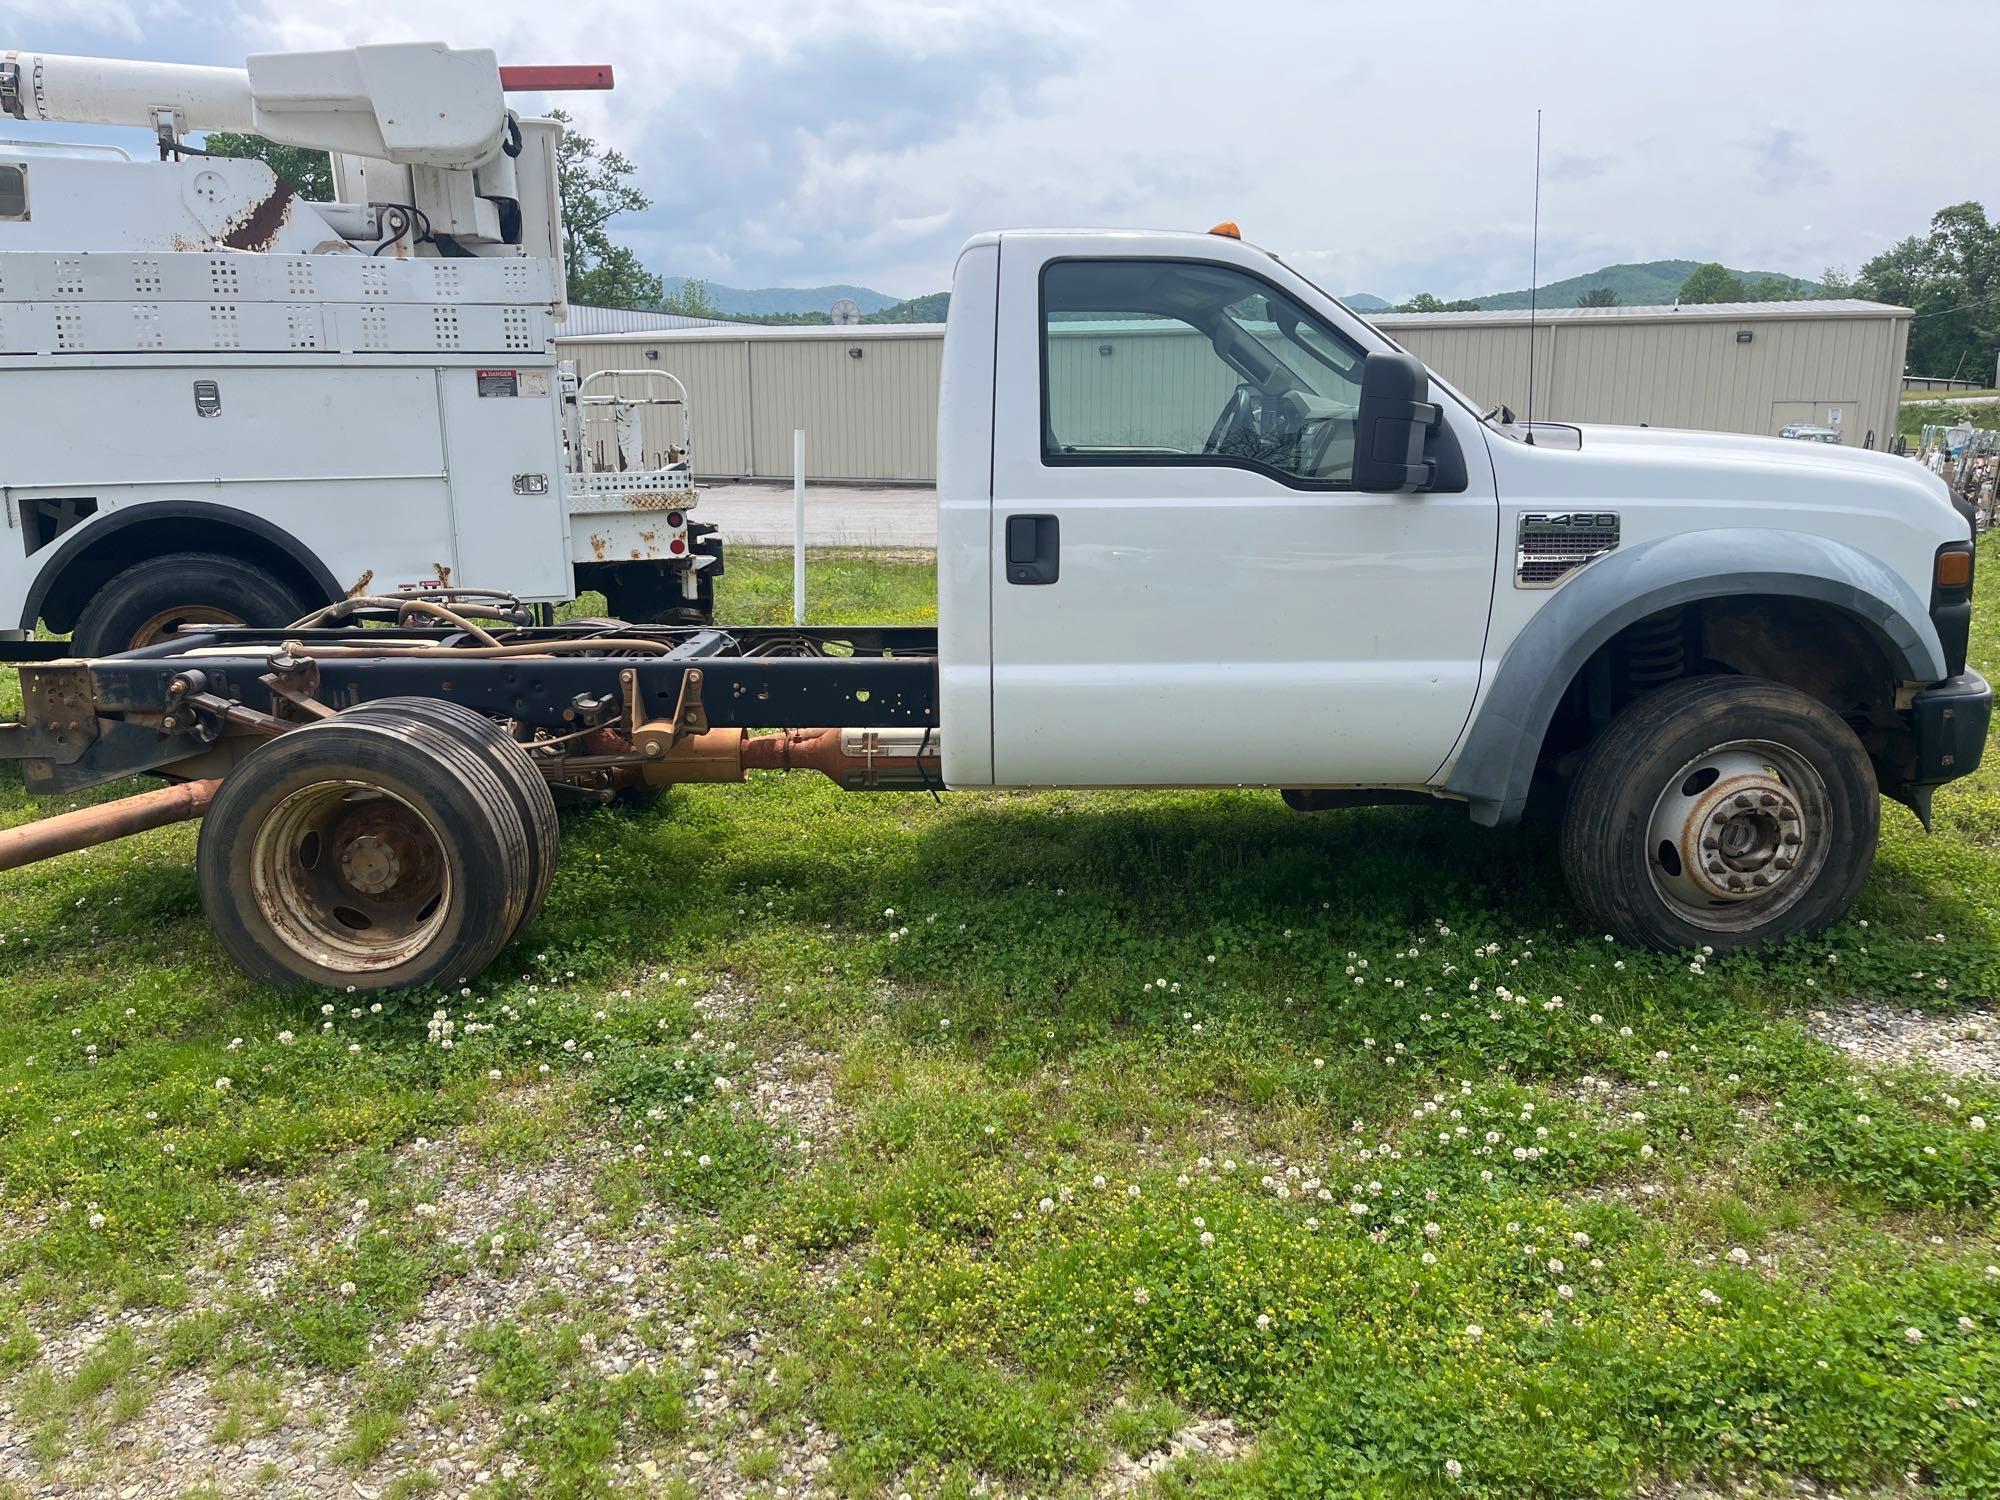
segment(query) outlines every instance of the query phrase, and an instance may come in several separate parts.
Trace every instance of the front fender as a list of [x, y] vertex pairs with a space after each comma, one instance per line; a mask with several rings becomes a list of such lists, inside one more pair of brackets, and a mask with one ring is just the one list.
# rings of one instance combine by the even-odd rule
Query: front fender
[[[1609, 554], [1571, 577], [1540, 607], [1501, 657], [1443, 786], [1468, 800], [1473, 820], [1489, 825], [1515, 822], [1521, 816], [1546, 730], [1570, 681], [1595, 651], [1627, 625], [1658, 611], [1711, 598], [1770, 594], [1814, 600], [1838, 607], [1871, 627], [1907, 681], [1930, 683], [1946, 677], [1945, 655], [1924, 603], [1894, 569], [1846, 544], [1789, 530], [1747, 528], [1680, 533]], [[1783, 558], [1783, 566], [1746, 568], [1744, 557]]]

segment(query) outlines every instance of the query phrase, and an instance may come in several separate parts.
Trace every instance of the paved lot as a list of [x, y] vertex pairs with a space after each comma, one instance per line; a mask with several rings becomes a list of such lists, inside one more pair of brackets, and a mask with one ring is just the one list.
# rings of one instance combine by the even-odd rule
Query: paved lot
[[[806, 493], [807, 546], [816, 547], [934, 548], [936, 544], [935, 493], [929, 487], [885, 488], [809, 484]], [[695, 514], [701, 521], [721, 525], [726, 544], [755, 546], [790, 546], [793, 540], [793, 494], [790, 486], [721, 483], [702, 487]]]

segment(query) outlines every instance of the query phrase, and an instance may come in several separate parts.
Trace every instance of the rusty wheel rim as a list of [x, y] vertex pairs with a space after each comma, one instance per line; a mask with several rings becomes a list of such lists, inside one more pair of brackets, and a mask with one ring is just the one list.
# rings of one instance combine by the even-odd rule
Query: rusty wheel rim
[[184, 625], [241, 625], [246, 623], [239, 615], [219, 606], [191, 604], [176, 606], [157, 612], [134, 630], [126, 649], [135, 650], [165, 640]]
[[354, 781], [329, 781], [302, 788], [283, 799], [259, 826], [251, 849], [251, 893], [278, 939], [310, 963], [342, 975], [372, 975], [416, 959], [437, 939], [445, 924], [453, 887], [450, 863], [433, 823], [413, 805], [385, 789]]

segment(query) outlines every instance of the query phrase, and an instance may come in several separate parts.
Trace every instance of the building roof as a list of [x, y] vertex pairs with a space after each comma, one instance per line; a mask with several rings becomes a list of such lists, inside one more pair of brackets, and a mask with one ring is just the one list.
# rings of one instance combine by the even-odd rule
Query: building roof
[[655, 332], [714, 326], [733, 326], [716, 319], [693, 317], [646, 310], [601, 307], [583, 304], [570, 303], [560, 336], [575, 337], [591, 337], [624, 332]]
[[[799, 324], [767, 325], [571, 306], [571, 320], [561, 327], [557, 342], [586, 338], [596, 342], [670, 342], [678, 340], [822, 340], [848, 343], [881, 339], [941, 337], [946, 326], [941, 323], [890, 323], [845, 325]], [[1911, 316], [1911, 309], [1855, 298], [1706, 304], [1541, 308], [1534, 313], [1537, 324], [1614, 321], [1632, 323], [1864, 319]], [[1526, 326], [1530, 318], [1526, 308], [1438, 313], [1363, 312], [1357, 315], [1386, 329]], [[1070, 332], [1143, 332], [1143, 324], [1123, 321], [1058, 325]], [[579, 314], [660, 321], [618, 326]]]
[[899, 323], [840, 325], [804, 324], [773, 325], [719, 321], [686, 320], [699, 326], [674, 327], [653, 331], [581, 332], [566, 326], [558, 336], [558, 343], [573, 338], [588, 338], [595, 342], [625, 342], [648, 343], [682, 340], [701, 341], [718, 338], [731, 340], [800, 339], [845, 342], [900, 338], [937, 338], [945, 332], [944, 323]]
[[[1600, 307], [1559, 306], [1536, 309], [1535, 322], [1642, 321], [1761, 321], [1798, 318], [1825, 319], [1909, 317], [1912, 309], [1859, 299], [1822, 299], [1675, 305], [1643, 305]], [[1526, 325], [1530, 313], [1525, 309], [1416, 313], [1382, 311], [1360, 315], [1385, 327], [1406, 327]]]

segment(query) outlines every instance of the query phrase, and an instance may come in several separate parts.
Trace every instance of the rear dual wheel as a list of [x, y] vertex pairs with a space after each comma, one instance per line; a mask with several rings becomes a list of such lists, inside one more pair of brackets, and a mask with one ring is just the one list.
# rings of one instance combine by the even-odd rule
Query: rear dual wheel
[[252, 753], [226, 778], [202, 826], [196, 869], [203, 907], [225, 951], [252, 977], [277, 987], [308, 985], [375, 990], [464, 983], [482, 971], [534, 915], [546, 890], [557, 852], [554, 813], [547, 788], [524, 751], [488, 720], [440, 701], [378, 703], [285, 733]]

